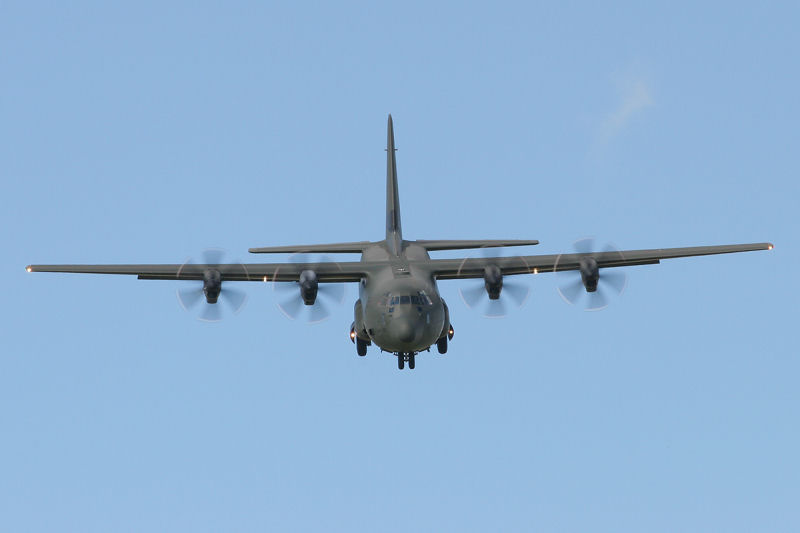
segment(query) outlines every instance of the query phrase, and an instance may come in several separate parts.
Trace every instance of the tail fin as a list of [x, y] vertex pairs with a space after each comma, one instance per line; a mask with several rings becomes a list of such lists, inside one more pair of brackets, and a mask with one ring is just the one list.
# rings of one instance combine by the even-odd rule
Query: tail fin
[[392, 117], [390, 113], [388, 120], [387, 143], [387, 173], [386, 196], [386, 242], [390, 252], [398, 256], [402, 250], [402, 235], [400, 211], [397, 177], [395, 154], [396, 150], [395, 148]]

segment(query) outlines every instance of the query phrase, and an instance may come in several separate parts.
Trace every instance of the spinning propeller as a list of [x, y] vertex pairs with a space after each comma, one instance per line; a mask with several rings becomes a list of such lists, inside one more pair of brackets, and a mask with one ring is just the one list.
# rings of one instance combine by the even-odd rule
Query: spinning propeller
[[[277, 306], [286, 317], [293, 320], [300, 320], [310, 324], [322, 322], [331, 315], [331, 307], [342, 304], [344, 300], [345, 288], [342, 283], [320, 283], [317, 274], [318, 270], [317, 266], [325, 264], [327, 269], [332, 265], [337, 269], [341, 270], [339, 264], [330, 260], [329, 256], [311, 255], [304, 253], [297, 253], [290, 256], [287, 268], [291, 267], [291, 271], [295, 272], [298, 268], [292, 264], [305, 263], [309, 264], [299, 275], [299, 281], [293, 282], [287, 282], [273, 281], [272, 287], [277, 299]], [[276, 279], [280, 274], [280, 267], [275, 274]]]
[[[469, 286], [458, 289], [462, 300], [468, 308], [477, 310], [483, 316], [489, 318], [501, 318], [507, 315], [512, 311], [521, 308], [526, 302], [530, 292], [529, 286], [520, 280], [510, 280], [505, 279], [499, 267], [490, 263], [482, 271], [479, 278], [465, 282]], [[463, 260], [459, 268], [458, 275], [470, 268], [469, 261], [474, 258], [490, 259], [494, 257], [501, 258], [502, 248], [492, 249], [483, 247]]]
[[[246, 266], [238, 262], [231, 262], [223, 261], [226, 255], [224, 250], [218, 249], [207, 249], [202, 252], [202, 264], [209, 265], [208, 269], [204, 271], [202, 280], [187, 282], [195, 286], [177, 290], [176, 294], [180, 305], [186, 311], [195, 314], [198, 320], [210, 322], [218, 322], [228, 314], [237, 314], [244, 306], [247, 300], [247, 293], [226, 285], [223, 289], [223, 283], [227, 275], [236, 275], [237, 278], [242, 276], [247, 277], [247, 271]], [[178, 275], [187, 266], [197, 264], [190, 258], [178, 269]], [[206, 303], [199, 312], [197, 307], [205, 296]], [[225, 302], [224, 306], [218, 305], [218, 298]]]
[[[591, 254], [595, 249], [594, 238], [585, 238], [574, 242], [573, 247], [577, 254], [586, 255], [581, 259], [579, 270], [559, 271], [558, 275], [561, 282], [557, 288], [560, 295], [564, 301], [570, 304], [577, 304], [581, 301], [585, 311], [596, 311], [606, 308], [609, 304], [609, 298], [619, 297], [624, 291], [627, 285], [627, 274], [623, 271], [613, 271], [616, 269], [600, 269]], [[604, 253], [618, 254], [620, 259], [624, 259], [622, 252], [612, 244], [607, 244], [603, 250]], [[557, 269], [562, 256], [560, 254], [555, 263]]]

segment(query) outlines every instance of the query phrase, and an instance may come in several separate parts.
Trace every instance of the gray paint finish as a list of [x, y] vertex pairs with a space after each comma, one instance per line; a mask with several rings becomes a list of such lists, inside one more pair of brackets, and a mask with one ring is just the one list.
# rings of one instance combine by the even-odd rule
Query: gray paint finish
[[[251, 248], [251, 253], [361, 253], [361, 261], [313, 263], [188, 264], [91, 265], [31, 265], [25, 268], [30, 272], [48, 272], [135, 275], [140, 279], [183, 280], [204, 280], [204, 290], [210, 305], [214, 305], [225, 281], [298, 282], [298, 297], [313, 305], [318, 283], [359, 283], [359, 298], [355, 305], [351, 336], [360, 343], [375, 344], [380, 349], [397, 355], [400, 369], [407, 363], [413, 369], [416, 354], [435, 345], [444, 351], [452, 334], [449, 311], [438, 290], [437, 280], [483, 278], [489, 296], [502, 294], [502, 276], [543, 273], [581, 269], [581, 264], [591, 264], [601, 277], [604, 268], [656, 264], [665, 259], [773, 249], [769, 242], [746, 244], [523, 256], [443, 259], [431, 260], [428, 251], [537, 245], [538, 240], [403, 240], [402, 233], [393, 126], [390, 114], [387, 131], [386, 211], [386, 233], [384, 241], [364, 241], [324, 244]], [[593, 284], [584, 283], [587, 292], [596, 288], [596, 278]]]

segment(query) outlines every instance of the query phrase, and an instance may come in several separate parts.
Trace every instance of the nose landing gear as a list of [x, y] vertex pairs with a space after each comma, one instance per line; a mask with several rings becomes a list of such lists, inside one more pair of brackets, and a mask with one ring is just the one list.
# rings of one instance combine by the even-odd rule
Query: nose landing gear
[[406, 362], [408, 362], [409, 369], [415, 369], [415, 357], [416, 353], [400, 352], [397, 353], [398, 365], [398, 369], [403, 370]]

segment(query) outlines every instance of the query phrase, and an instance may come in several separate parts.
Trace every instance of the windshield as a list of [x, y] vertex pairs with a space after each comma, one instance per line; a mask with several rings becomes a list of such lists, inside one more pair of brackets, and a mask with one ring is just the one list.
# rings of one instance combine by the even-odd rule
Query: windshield
[[391, 307], [398, 305], [406, 305], [427, 306], [432, 304], [430, 299], [423, 290], [413, 294], [395, 295], [391, 295], [388, 299], [388, 305]]

